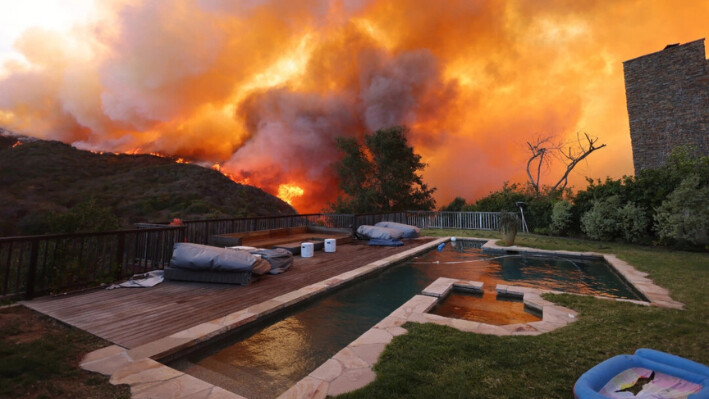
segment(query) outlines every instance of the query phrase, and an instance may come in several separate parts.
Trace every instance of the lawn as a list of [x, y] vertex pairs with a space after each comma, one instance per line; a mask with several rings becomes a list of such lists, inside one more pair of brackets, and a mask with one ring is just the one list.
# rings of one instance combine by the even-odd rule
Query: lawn
[[[657, 349], [709, 364], [709, 300], [706, 295], [709, 285], [709, 254], [677, 251], [661, 248], [522, 234], [517, 239], [518, 245], [540, 248], [614, 253], [640, 270], [648, 272], [656, 283], [670, 290], [672, 298], [686, 303], [686, 310], [672, 310], [572, 295], [546, 295], [547, 299], [580, 312], [579, 320], [564, 328], [534, 337], [502, 337], [465, 333], [444, 326], [410, 323], [405, 326], [410, 333], [395, 338], [382, 355], [376, 367], [377, 381], [362, 389], [341, 397], [348, 398], [381, 398], [402, 397], [421, 398], [444, 397], [505, 398], [572, 398], [573, 384], [582, 373], [599, 362], [618, 354], [631, 353], [642, 346]], [[499, 237], [496, 232], [436, 230], [425, 230], [426, 235], [453, 236]]]
[[86, 398], [107, 399], [130, 398], [130, 391], [127, 385], [115, 386], [108, 383], [108, 377], [80, 369], [78, 363], [86, 353], [109, 345], [109, 343], [88, 333], [63, 325], [52, 319], [21, 306], [0, 308], [0, 398], [31, 398], [35, 399], [50, 398]]

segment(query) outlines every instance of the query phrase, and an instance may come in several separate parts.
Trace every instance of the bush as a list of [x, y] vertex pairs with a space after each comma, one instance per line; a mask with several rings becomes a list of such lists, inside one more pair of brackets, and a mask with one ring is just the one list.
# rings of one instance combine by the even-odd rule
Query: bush
[[566, 192], [564, 191], [556, 191], [552, 192], [546, 191], [539, 193], [535, 192], [531, 186], [505, 182], [501, 190], [492, 192], [485, 197], [478, 200], [472, 205], [467, 205], [463, 207], [463, 211], [491, 212], [508, 211], [517, 212], [519, 209], [516, 202], [524, 202], [526, 206], [524, 210], [525, 219], [530, 231], [537, 231], [548, 228], [551, 221], [552, 207], [554, 202], [558, 201]]
[[629, 201], [624, 207], [618, 209], [618, 215], [619, 229], [622, 236], [625, 241], [635, 243], [647, 241], [649, 221], [645, 209]]
[[593, 239], [606, 241], [611, 240], [617, 237], [619, 228], [618, 217], [617, 211], [620, 206], [620, 200], [618, 196], [611, 196], [606, 199], [595, 201], [589, 211], [582, 215], [581, 220], [581, 228], [588, 237]]
[[701, 186], [701, 178], [696, 175], [691, 175], [682, 181], [679, 185], [656, 210], [654, 219], [657, 235], [664, 241], [672, 240], [681, 243], [688, 243], [705, 246], [709, 244], [709, 189], [709, 185]]
[[552, 234], [559, 235], [564, 235], [568, 232], [572, 225], [573, 219], [572, 209], [573, 205], [572, 203], [566, 200], [555, 202], [552, 208], [551, 221], [549, 226], [549, 230]]
[[73, 207], [70, 211], [62, 213], [49, 215], [48, 219], [49, 233], [69, 233], [86, 232], [109, 231], [120, 229], [120, 224], [118, 219], [113, 213], [109, 207], [101, 207], [93, 198], [88, 201], [81, 203]]

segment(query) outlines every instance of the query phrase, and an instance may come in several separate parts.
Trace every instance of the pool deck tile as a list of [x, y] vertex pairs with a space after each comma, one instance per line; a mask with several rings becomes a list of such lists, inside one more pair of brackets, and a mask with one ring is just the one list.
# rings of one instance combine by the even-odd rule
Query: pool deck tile
[[408, 331], [402, 327], [393, 327], [385, 329], [394, 337], [401, 335], [406, 334]]
[[376, 328], [372, 328], [363, 334], [350, 344], [350, 346], [355, 347], [362, 345], [375, 344], [388, 344], [394, 338], [390, 333], [383, 329]]
[[328, 392], [328, 396], [336, 396], [365, 386], [372, 382], [376, 379], [376, 375], [372, 369], [368, 367], [364, 367], [362, 368], [345, 370], [341, 375], [329, 384]]
[[380, 355], [384, 350], [388, 343], [374, 343], [372, 344], [367, 344], [352, 346], [351, 349], [357, 356], [366, 362], [373, 367], [376, 363]]
[[211, 387], [185, 396], [183, 396], [178, 399], [247, 399], [242, 396], [231, 392], [216, 386]]
[[170, 354], [193, 345], [193, 340], [190, 338], [176, 338], [169, 336], [135, 348], [128, 350], [128, 354], [132, 360], [139, 360], [145, 358], [149, 358], [158, 354], [165, 353]]
[[475, 332], [479, 328], [481, 323], [473, 321], [461, 319], [451, 319], [450, 326], [464, 332]]
[[355, 369], [369, 366], [368, 363], [356, 355], [351, 349], [349, 345], [337, 353], [331, 358], [337, 360], [343, 365], [344, 369]]
[[420, 294], [425, 295], [436, 297], [444, 297], [448, 295], [453, 288], [453, 283], [458, 280], [442, 277], [440, 277], [427, 286]]
[[341, 362], [335, 359], [331, 358], [315, 370], [309, 374], [314, 378], [319, 379], [326, 382], [330, 382], [339, 376], [342, 372], [344, 368]]
[[278, 397], [278, 399], [323, 399], [327, 397], [328, 393], [329, 383], [312, 377], [305, 377]]
[[483, 282], [463, 280], [440, 277], [427, 286], [420, 294], [424, 295], [442, 298], [448, 296], [452, 289], [459, 288], [466, 291], [470, 291], [479, 293], [483, 292]]
[[100, 373], [109, 376], [122, 367], [132, 362], [131, 358], [127, 353], [126, 349], [116, 345], [112, 345], [92, 352], [84, 356], [80, 363], [80, 367], [86, 370]]
[[407, 322], [406, 317], [398, 317], [394, 315], [390, 315], [377, 323], [374, 327], [383, 329], [396, 328], [401, 326]]

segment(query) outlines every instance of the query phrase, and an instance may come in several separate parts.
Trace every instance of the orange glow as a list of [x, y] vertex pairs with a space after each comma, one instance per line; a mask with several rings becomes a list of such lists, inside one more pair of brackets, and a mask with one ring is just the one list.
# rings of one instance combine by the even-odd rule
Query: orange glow
[[281, 184], [278, 189], [277, 197], [284, 201], [290, 205], [293, 205], [293, 200], [298, 197], [302, 197], [305, 192], [302, 188], [294, 184]]
[[11, 148], [15, 148], [23, 144], [21, 143], [23, 142], [18, 141], [14, 143]]
[[[63, 32], [52, 26], [27, 29], [14, 44], [23, 57], [0, 64], [0, 127], [41, 138], [65, 141], [82, 149], [133, 154], [148, 153], [211, 165], [236, 182], [254, 185], [280, 197], [280, 187], [296, 183], [304, 192], [289, 199], [300, 212], [317, 212], [337, 196], [337, 182], [330, 165], [339, 159], [333, 142], [337, 136], [361, 137], [366, 133], [397, 124], [410, 126], [409, 140], [427, 165], [424, 181], [435, 188], [439, 207], [459, 195], [471, 201], [501, 187], [503, 181], [525, 182], [526, 142], [541, 136], [556, 135], [558, 141], [573, 144], [577, 132], [587, 132], [608, 146], [578, 165], [569, 184], [585, 188], [585, 177], [619, 177], [633, 172], [622, 62], [663, 48], [668, 43], [684, 43], [708, 36], [709, 2], [641, 1], [591, 2], [499, 0], [429, 2], [420, 0], [301, 2], [278, 0], [235, 2], [216, 0], [177, 0], [170, 2], [131, 0], [97, 2], [91, 18]], [[550, 184], [563, 168], [556, 163], [542, 177], [542, 184]]]

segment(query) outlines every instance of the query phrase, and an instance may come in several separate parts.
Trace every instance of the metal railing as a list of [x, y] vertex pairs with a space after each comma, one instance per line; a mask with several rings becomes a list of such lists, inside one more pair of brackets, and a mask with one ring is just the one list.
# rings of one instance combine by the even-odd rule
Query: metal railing
[[[441, 229], [483, 230], [499, 230], [499, 212], [455, 212], [433, 211], [408, 211], [407, 216], [408, 224], [422, 228]], [[519, 227], [521, 232], [522, 225], [520, 217]]]
[[221, 219], [190, 221], [183, 221], [183, 224], [186, 228], [186, 238], [188, 242], [203, 244], [208, 244], [211, 236], [223, 234], [296, 227], [312, 225], [337, 228], [348, 228], [354, 223], [354, 215], [340, 214], [304, 214], [302, 215], [294, 215], [263, 217]]
[[0, 238], [0, 298], [23, 296], [28, 298], [49, 293], [94, 286], [119, 280], [131, 275], [163, 268], [169, 264], [174, 243], [184, 241], [185, 228], [178, 226], [145, 229], [88, 233]]

